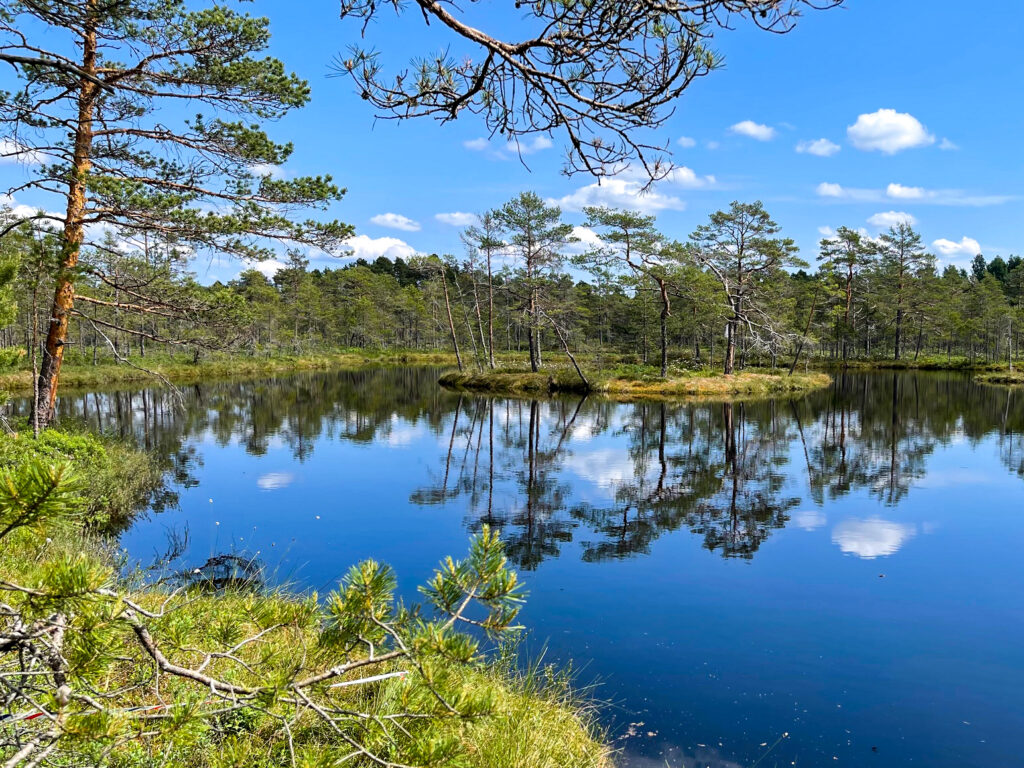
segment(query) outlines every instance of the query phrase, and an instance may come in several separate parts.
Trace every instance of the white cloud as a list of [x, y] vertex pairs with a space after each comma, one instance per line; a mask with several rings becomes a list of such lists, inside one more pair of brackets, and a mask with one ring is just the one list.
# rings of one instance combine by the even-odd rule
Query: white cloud
[[818, 233], [826, 237], [832, 237], [835, 233], [832, 227], [826, 225], [818, 227]]
[[677, 166], [667, 175], [661, 181], [678, 185], [682, 187], [694, 189], [707, 187], [715, 184], [716, 180], [713, 175], [699, 176], [690, 168], [683, 166]]
[[603, 247], [604, 243], [598, 235], [592, 229], [582, 226], [573, 226], [572, 236], [578, 241], [570, 246], [570, 250], [581, 253]]
[[641, 211], [645, 213], [652, 213], [664, 210], [683, 210], [686, 204], [676, 196], [664, 195], [653, 189], [643, 193], [643, 183], [620, 177], [611, 177], [603, 180], [600, 184], [596, 182], [578, 189], [570, 195], [548, 201], [568, 210], [580, 211], [586, 206], [603, 206]]
[[684, 148], [693, 148], [697, 144], [696, 140], [690, 137], [682, 136], [677, 139], [677, 143]]
[[720, 146], [720, 142], [712, 140], [707, 142], [706, 145], [707, 149], [712, 150], [717, 150]]
[[290, 473], [278, 472], [272, 472], [261, 475], [257, 480], [257, 486], [263, 490], [276, 490], [286, 487], [292, 483], [294, 479], [294, 475]]
[[964, 256], [972, 257], [981, 252], [981, 246], [977, 240], [965, 236], [958, 242], [943, 238], [935, 240], [932, 244], [935, 249], [945, 256], [949, 257]]
[[890, 183], [885, 190], [888, 197], [899, 199], [920, 199], [926, 196], [926, 190], [921, 187], [910, 187], [895, 183]]
[[843, 552], [856, 555], [867, 560], [894, 554], [916, 533], [913, 526], [893, 522], [874, 517], [866, 519], [849, 519], [842, 522], [833, 529], [832, 541], [837, 544]]
[[958, 150], [959, 146], [947, 138], [943, 138], [939, 145], [939, 150], [950, 151]]
[[412, 232], [419, 231], [421, 227], [419, 223], [409, 218], [402, 215], [388, 212], [376, 215], [370, 218], [370, 222], [379, 226], [405, 231]]
[[823, 182], [816, 187], [816, 192], [819, 196], [839, 198], [844, 196], [846, 192], [842, 186], [836, 183]]
[[508, 143], [505, 148], [508, 153], [515, 154], [528, 155], [554, 147], [552, 140], [545, 136], [539, 135], [530, 140], [524, 142], [514, 141]]
[[399, 239], [391, 237], [372, 238], [365, 235], [357, 235], [345, 241], [345, 248], [349, 251], [347, 256], [351, 258], [361, 258], [372, 261], [379, 257], [383, 256], [392, 260], [399, 258], [408, 259], [416, 255], [416, 249]]
[[255, 270], [263, 274], [268, 278], [272, 278], [278, 271], [287, 267], [285, 263], [275, 259], [268, 259], [257, 262], [252, 265]]
[[484, 136], [470, 140], [464, 141], [463, 146], [468, 149], [475, 151], [481, 151], [485, 149], [489, 146], [489, 142]]
[[451, 212], [447, 213], [441, 213], [435, 214], [434, 218], [439, 222], [453, 226], [463, 227], [470, 226], [477, 224], [479, 220], [476, 214], [464, 212]]
[[0, 139], [0, 163], [17, 163], [25, 165], [37, 165], [45, 162], [47, 158], [44, 153], [33, 150], [26, 146], [18, 142], [11, 139]]
[[928, 132], [918, 119], [907, 113], [899, 113], [892, 109], [880, 109], [873, 113], [859, 115], [855, 123], [847, 128], [847, 136], [856, 148], [866, 151], [880, 151], [886, 154], [894, 154], [902, 150], [930, 145], [935, 142], [935, 137]]
[[821, 138], [813, 141], [809, 140], [800, 141], [796, 146], [796, 151], [821, 157], [830, 157], [840, 151], [840, 146], [825, 138]]
[[917, 222], [916, 218], [910, 214], [905, 212], [889, 211], [877, 213], [868, 218], [867, 222], [873, 226], [886, 229], [897, 226], [901, 223], [911, 226], [915, 226]]
[[260, 163], [249, 166], [249, 171], [254, 175], [260, 177], [269, 177], [277, 180], [285, 178], [285, 170], [278, 165], [266, 163]]
[[759, 141], [770, 141], [776, 136], [776, 132], [774, 128], [763, 124], [759, 124], [751, 120], [745, 120], [731, 126], [728, 130], [732, 133], [749, 137]]

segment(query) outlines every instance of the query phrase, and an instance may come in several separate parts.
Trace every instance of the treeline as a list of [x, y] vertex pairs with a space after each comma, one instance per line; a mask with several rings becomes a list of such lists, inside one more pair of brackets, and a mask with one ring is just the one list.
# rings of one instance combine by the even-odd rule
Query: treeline
[[[941, 269], [910, 225], [900, 223], [876, 239], [845, 226], [820, 242], [818, 252], [804, 259], [760, 204], [736, 203], [713, 214], [683, 242], [661, 233], [653, 216], [604, 208], [586, 208], [585, 230], [566, 224], [559, 209], [528, 192], [483, 215], [462, 233], [466, 254], [358, 261], [336, 269], [315, 269], [297, 252], [270, 277], [254, 265], [226, 284], [200, 285], [188, 271], [188, 258], [168, 243], [115, 243], [89, 250], [81, 268], [67, 354], [80, 362], [144, 357], [154, 351], [177, 351], [197, 359], [212, 349], [252, 355], [299, 354], [343, 347], [456, 351], [460, 366], [493, 367], [508, 353], [527, 354], [535, 371], [554, 354], [607, 353], [659, 367], [664, 376], [670, 366], [722, 366], [727, 372], [750, 365], [793, 365], [800, 361], [873, 359], [922, 360], [935, 356], [977, 364], [1005, 362], [1018, 356], [1023, 317], [1024, 267], [1020, 256], [975, 258], [969, 270], [950, 265]], [[46, 320], [49, 262], [56, 258], [56, 238], [27, 233], [3, 239], [0, 276], [7, 275], [1, 340], [10, 360], [30, 356]]]

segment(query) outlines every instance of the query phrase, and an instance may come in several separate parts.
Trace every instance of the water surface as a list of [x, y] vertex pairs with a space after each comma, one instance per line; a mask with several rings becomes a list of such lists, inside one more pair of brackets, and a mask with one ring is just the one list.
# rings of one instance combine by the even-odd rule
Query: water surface
[[169, 534], [187, 531], [189, 564], [228, 552], [256, 554], [279, 579], [327, 591], [352, 562], [372, 556], [394, 565], [409, 596], [444, 555], [464, 553], [468, 533], [488, 524], [499, 527], [531, 593], [522, 617], [536, 646], [547, 643], [549, 659], [575, 659], [582, 681], [600, 680], [598, 695], [613, 702], [604, 715], [628, 766], [918, 766], [1022, 766], [1024, 713], [1024, 393], [974, 385], [966, 377], [940, 374], [852, 374], [837, 377], [833, 387], [795, 400], [724, 404], [617, 404], [591, 397], [537, 401], [465, 396], [439, 390], [432, 368], [394, 368], [187, 387], [181, 411], [162, 390], [125, 390], [63, 397], [60, 418], [84, 418], [105, 429], [133, 435], [171, 461], [177, 502], [160, 506], [123, 534], [123, 545], [141, 560], [167, 549]]

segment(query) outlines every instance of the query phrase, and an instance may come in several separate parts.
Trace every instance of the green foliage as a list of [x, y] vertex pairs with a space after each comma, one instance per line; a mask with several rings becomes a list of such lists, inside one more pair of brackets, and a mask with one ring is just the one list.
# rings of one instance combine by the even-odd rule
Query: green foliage
[[0, 469], [16, 474], [28, 468], [75, 466], [76, 472], [76, 489], [80, 496], [80, 509], [83, 521], [94, 527], [117, 526], [128, 520], [150, 500], [152, 494], [162, 487], [163, 473], [153, 457], [116, 440], [106, 439], [84, 432], [73, 432], [51, 429], [41, 432], [38, 439], [33, 438], [30, 430], [26, 429], [14, 435], [0, 435]]
[[[0, 733], [0, 758], [11, 759], [20, 746], [36, 738], [38, 744], [12, 763], [23, 766], [44, 748], [55, 765], [101, 764], [126, 768], [172, 764], [189, 768], [352, 765], [393, 765], [506, 768], [608, 766], [608, 750], [598, 741], [589, 710], [555, 686], [537, 687], [510, 666], [488, 664], [459, 625], [481, 626], [500, 636], [507, 631], [521, 600], [518, 582], [507, 566], [500, 540], [488, 530], [473, 540], [466, 560], [444, 562], [425, 590], [433, 610], [402, 607], [395, 599], [396, 578], [388, 567], [369, 561], [354, 567], [325, 602], [250, 585], [213, 590], [193, 581], [176, 590], [135, 577], [120, 579], [102, 544], [82, 534], [69, 516], [78, 505], [67, 467], [36, 459], [8, 472], [0, 486], [0, 520], [17, 522], [0, 531], [0, 576], [6, 609], [0, 619], [0, 673], [10, 712], [32, 712], [44, 705], [60, 724], [50, 732], [47, 719], [10, 721]], [[484, 607], [484, 619], [470, 617], [471, 607]], [[18, 660], [45, 659], [43, 666]]]

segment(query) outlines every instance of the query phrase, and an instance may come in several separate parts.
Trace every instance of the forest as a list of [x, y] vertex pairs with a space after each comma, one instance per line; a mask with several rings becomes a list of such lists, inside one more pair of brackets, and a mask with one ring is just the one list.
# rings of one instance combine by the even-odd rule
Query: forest
[[[534, 367], [563, 358], [563, 349], [667, 369], [788, 365], [802, 352], [804, 362], [902, 361], [908, 364], [985, 365], [1017, 361], [1024, 318], [1024, 267], [1020, 256], [975, 257], [969, 268], [938, 264], [913, 228], [901, 223], [876, 238], [846, 226], [821, 240], [817, 253], [801, 255], [760, 204], [734, 203], [680, 242], [662, 233], [654, 217], [606, 208], [587, 209], [587, 228], [567, 225], [559, 209], [528, 192], [485, 214], [462, 232], [463, 254], [339, 261], [335, 268], [309, 269], [309, 261], [297, 253], [269, 276], [256, 261], [229, 282], [202, 285], [191, 271], [188, 256], [165, 242], [134, 247], [111, 243], [84, 251], [76, 307], [70, 322], [68, 355], [81, 365], [167, 354], [195, 360], [216, 353], [261, 357], [350, 348], [455, 352], [461, 368], [495, 368], [497, 358], [528, 355]], [[5, 317], [0, 336], [7, 366], [25, 365], [38, 344], [53, 287], [48, 265], [57, 247], [52, 234], [16, 230], [2, 241]]]

